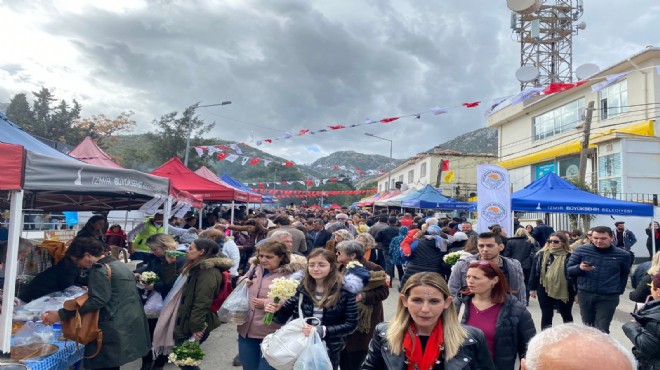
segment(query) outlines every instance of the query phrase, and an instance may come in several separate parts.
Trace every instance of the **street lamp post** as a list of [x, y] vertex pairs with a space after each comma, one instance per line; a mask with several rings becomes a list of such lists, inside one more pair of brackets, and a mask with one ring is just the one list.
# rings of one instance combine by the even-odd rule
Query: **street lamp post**
[[391, 184], [392, 161], [393, 160], [392, 156], [393, 142], [392, 140], [377, 136], [371, 133], [364, 133], [365, 135], [387, 141], [389, 141], [390, 145], [390, 151], [389, 156], [390, 162], [388, 168], [388, 180], [386, 188], [386, 190], [390, 190]]
[[232, 102], [230, 101], [223, 101], [223, 102], [215, 104], [196, 106], [193, 107], [193, 111], [188, 123], [188, 130], [186, 144], [184, 161], [184, 165], [187, 167], [188, 163], [189, 155], [190, 140], [192, 128], [192, 122], [195, 110], [198, 108], [203, 107], [207, 107], [227, 105], [232, 104]]

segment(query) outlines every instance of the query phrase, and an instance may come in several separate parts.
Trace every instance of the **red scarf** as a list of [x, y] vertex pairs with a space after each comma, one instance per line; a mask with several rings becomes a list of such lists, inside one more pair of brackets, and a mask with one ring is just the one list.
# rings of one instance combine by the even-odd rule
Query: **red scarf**
[[441, 354], [444, 339], [442, 322], [439, 320], [428, 339], [425, 350], [422, 349], [421, 341], [419, 340], [414, 323], [410, 324], [403, 341], [403, 348], [408, 361], [408, 370], [413, 370], [417, 369], [424, 370], [428, 369], [431, 370], [435, 365]]

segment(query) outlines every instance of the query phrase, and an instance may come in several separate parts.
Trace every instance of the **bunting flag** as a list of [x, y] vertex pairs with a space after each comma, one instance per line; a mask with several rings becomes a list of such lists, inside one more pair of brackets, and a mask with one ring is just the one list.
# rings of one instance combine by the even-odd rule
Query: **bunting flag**
[[467, 108], [473, 108], [479, 106], [480, 102], [481, 101], [477, 101], [473, 102], [469, 102], [463, 103], [461, 104]]
[[316, 191], [294, 190], [272, 189], [265, 189], [261, 186], [258, 188], [250, 188], [254, 191], [263, 194], [267, 194], [283, 196], [290, 197], [325, 197], [335, 195], [357, 195], [377, 193], [375, 189], [361, 190], [322, 190]]
[[448, 171], [444, 176], [444, 180], [446, 183], [450, 183], [454, 181], [454, 171]]
[[622, 73], [605, 77], [606, 79], [607, 80], [593, 85], [591, 87], [593, 92], [597, 92], [602, 90], [607, 87], [617, 82], [627, 76], [629, 73], [625, 72], [627, 73]]
[[218, 154], [217, 159], [218, 160], [224, 160], [228, 155], [228, 153], [226, 152], [222, 152]]
[[442, 171], [449, 171], [449, 164], [450, 164], [449, 160], [442, 160], [440, 166]]
[[235, 154], [231, 154], [227, 156], [226, 160], [232, 163], [234, 163], [239, 157], [239, 156]]
[[269, 160], [264, 160], [263, 162], [265, 167], [266, 167], [273, 161]]
[[382, 123], [387, 123], [395, 121], [399, 119], [401, 117], [390, 117], [388, 118], [384, 118], [379, 121]]
[[258, 158], [253, 158], [249, 161], [249, 165], [253, 166], [259, 163], [260, 161], [260, 159]]
[[294, 163], [290, 161], [286, 161], [285, 163], [284, 161], [284, 165], [287, 167], [291, 167], [294, 166]]
[[541, 93], [544, 89], [539, 87], [529, 88], [530, 87], [526, 88], [522, 91], [514, 96], [513, 97], [511, 101], [511, 105], [516, 105], [522, 103], [523, 101], [528, 99], [534, 96], [537, 96], [541, 94]]
[[583, 79], [583, 81], [579, 81], [575, 83], [554, 82], [547, 86], [543, 91], [543, 95], [548, 95], [566, 91], [584, 84], [588, 81]]
[[237, 154], [241, 155], [242, 154], [242, 150], [240, 148], [237, 144], [230, 144], [229, 147], [234, 150]]
[[242, 159], [242, 163], [240, 163], [244, 166], [250, 159], [250, 157], [243, 157]]
[[431, 112], [435, 115], [438, 115], [446, 113], [450, 110], [447, 108], [433, 107], [435, 108], [431, 108]]

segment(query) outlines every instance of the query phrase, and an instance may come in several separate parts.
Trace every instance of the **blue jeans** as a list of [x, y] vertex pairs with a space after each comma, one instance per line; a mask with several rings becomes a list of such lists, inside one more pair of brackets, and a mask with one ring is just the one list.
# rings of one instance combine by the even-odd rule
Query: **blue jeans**
[[270, 366], [262, 355], [260, 345], [263, 339], [248, 338], [244, 338], [239, 334], [238, 339], [239, 356], [244, 370], [274, 370], [274, 368]]

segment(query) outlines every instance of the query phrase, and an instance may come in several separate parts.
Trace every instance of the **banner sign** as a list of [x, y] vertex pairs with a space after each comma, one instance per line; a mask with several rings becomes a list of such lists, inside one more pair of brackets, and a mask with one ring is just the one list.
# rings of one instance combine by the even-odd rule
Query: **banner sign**
[[511, 235], [511, 204], [510, 181], [509, 175], [507, 170], [497, 165], [479, 165], [477, 168], [477, 184], [478, 200], [477, 204], [478, 218], [477, 229], [479, 233], [488, 231], [488, 227], [494, 224], [498, 224], [506, 231], [507, 235]]

